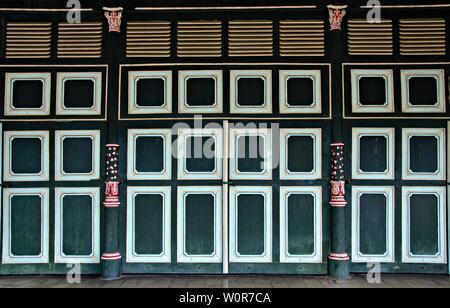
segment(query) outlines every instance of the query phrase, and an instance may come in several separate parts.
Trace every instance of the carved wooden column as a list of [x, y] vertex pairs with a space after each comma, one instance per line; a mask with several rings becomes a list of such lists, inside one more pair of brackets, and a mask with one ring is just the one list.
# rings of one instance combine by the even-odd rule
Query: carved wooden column
[[346, 229], [346, 209], [347, 203], [345, 197], [344, 147], [343, 139], [342, 86], [342, 64], [344, 57], [344, 53], [346, 49], [345, 38], [342, 31], [343, 21], [346, 14], [347, 5], [328, 5], [330, 28], [330, 42], [332, 57], [332, 85], [333, 117], [333, 142], [331, 145], [331, 163], [330, 186], [330, 199], [329, 204], [331, 208], [331, 252], [329, 256], [329, 275], [336, 278], [347, 278], [349, 275], [349, 260]]
[[121, 7], [115, 8], [104, 8], [104, 13], [108, 23], [109, 33], [105, 39], [106, 41], [104, 53], [109, 65], [108, 96], [108, 127], [106, 151], [106, 171], [104, 208], [104, 251], [102, 257], [102, 278], [107, 279], [116, 279], [121, 276], [122, 264], [122, 257], [120, 252], [119, 237], [119, 216], [121, 203], [120, 200], [119, 148], [118, 139], [118, 92], [119, 86], [118, 82], [120, 58], [121, 53], [120, 38], [122, 11]]

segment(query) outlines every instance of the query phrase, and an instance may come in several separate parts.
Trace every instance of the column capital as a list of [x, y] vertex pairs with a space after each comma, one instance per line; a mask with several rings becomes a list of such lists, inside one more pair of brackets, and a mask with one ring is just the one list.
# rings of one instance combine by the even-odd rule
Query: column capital
[[103, 7], [105, 18], [106, 16], [109, 26], [109, 32], [115, 32], [119, 33], [121, 32], [121, 28], [122, 18], [123, 8], [121, 7], [113, 7], [115, 8], [109, 7]]
[[346, 5], [328, 5], [327, 7], [329, 12], [330, 30], [333, 31], [340, 31], [342, 28], [342, 23], [343, 19], [346, 14], [346, 9], [349, 7]]

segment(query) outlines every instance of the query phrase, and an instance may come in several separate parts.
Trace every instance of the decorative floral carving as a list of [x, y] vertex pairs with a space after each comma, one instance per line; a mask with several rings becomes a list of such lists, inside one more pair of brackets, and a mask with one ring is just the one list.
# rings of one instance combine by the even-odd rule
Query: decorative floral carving
[[347, 6], [338, 6], [330, 5], [328, 6], [329, 14], [330, 27], [331, 31], [334, 31], [341, 30], [342, 26], [342, 22], [344, 17], [346, 13]]
[[121, 31], [122, 16], [123, 8], [120, 7], [116, 8], [112, 8], [104, 7], [105, 15], [108, 21], [109, 27], [109, 32], [116, 32], [120, 33]]

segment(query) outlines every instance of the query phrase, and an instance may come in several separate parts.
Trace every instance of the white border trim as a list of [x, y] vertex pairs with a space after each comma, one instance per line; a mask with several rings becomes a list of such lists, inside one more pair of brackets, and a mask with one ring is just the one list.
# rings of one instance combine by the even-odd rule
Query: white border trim
[[[272, 70], [230, 70], [230, 114], [272, 114]], [[264, 80], [265, 87], [265, 102], [263, 106], [257, 106], [253, 107], [249, 106], [240, 106], [238, 100], [238, 81], [242, 78], [259, 78]]]
[[[100, 139], [101, 137], [100, 130], [68, 131], [64, 130], [57, 130], [55, 133], [55, 181], [87, 181], [101, 178], [100, 177]], [[63, 142], [65, 138], [71, 138], [75, 139], [80, 138], [92, 140], [92, 169], [90, 173], [65, 173], [63, 169], [63, 159], [64, 155]]]
[[[42, 181], [49, 181], [49, 131], [4, 131], [4, 180], [13, 182]], [[41, 143], [41, 172], [37, 174], [14, 174], [12, 170], [11, 171], [12, 165], [12, 141], [16, 138], [33, 138], [40, 139]]]
[[[322, 129], [307, 128], [309, 129], [280, 129], [280, 179], [285, 180], [294, 180], [317, 179], [322, 179]], [[313, 148], [314, 169], [310, 172], [291, 172], [288, 168], [288, 139], [291, 137], [311, 137], [314, 143]]]
[[[235, 180], [268, 180], [272, 179], [272, 172], [273, 174], [272, 165], [273, 154], [272, 149], [272, 129], [231, 129], [230, 132], [230, 179]], [[263, 154], [266, 156], [264, 162], [264, 168], [263, 172], [259, 173], [245, 172], [239, 172], [238, 167], [239, 152], [238, 147], [238, 138], [244, 136], [260, 136], [264, 138], [265, 144], [265, 148], [264, 153], [259, 153], [259, 146], [257, 155]]]
[[[322, 91], [321, 70], [281, 70], [279, 73], [279, 91], [280, 113], [283, 114], [296, 114], [300, 113], [311, 114], [318, 114], [322, 113]], [[288, 82], [290, 78], [310, 78], [313, 82], [313, 103], [309, 106], [290, 106], [288, 100]]]
[[[171, 191], [172, 191], [171, 187], [128, 187], [127, 192], [127, 228], [126, 251], [126, 263], [171, 263]], [[135, 196], [142, 194], [147, 195], [152, 194], [161, 195], [163, 198], [163, 243], [163, 252], [159, 255], [140, 255], [135, 252]]]
[[[423, 70], [417, 69], [415, 70], [401, 70], [402, 99], [402, 112], [407, 113], [446, 113], [446, 90], [445, 69], [425, 69]], [[409, 80], [416, 77], [420, 78], [425, 77], [435, 78], [437, 82], [437, 102], [434, 106], [422, 105], [414, 105], [410, 104], [409, 89]]]
[[[50, 115], [51, 93], [51, 73], [5, 73], [5, 89], [4, 110], [5, 116], [46, 116]], [[30, 80], [34, 80], [41, 81], [43, 86], [42, 97], [42, 106], [39, 108], [15, 108], [13, 105], [13, 85], [16, 80], [19, 81]]]
[[[272, 193], [272, 187], [266, 186], [253, 186], [249, 187], [245, 186], [239, 186], [235, 187], [230, 187], [230, 262], [241, 263], [272, 263]], [[238, 251], [238, 196], [244, 194], [262, 195], [264, 197], [265, 225], [265, 230], [264, 234], [265, 242], [265, 252], [261, 255], [240, 255]]]
[[[394, 71], [391, 69], [351, 69], [351, 82], [352, 104], [352, 113], [392, 113], [395, 111], [394, 100]], [[377, 105], [373, 106], [369, 105], [362, 105], [360, 98], [360, 92], [359, 83], [362, 78], [369, 78], [372, 77], [384, 78], [386, 89], [385, 87], [386, 102], [382, 105]]]
[[[322, 263], [323, 254], [322, 249], [322, 241], [323, 237], [322, 230], [322, 187], [281, 187], [280, 190], [280, 263]], [[288, 210], [289, 203], [288, 200], [291, 195], [312, 195], [314, 199], [314, 253], [311, 255], [293, 255], [288, 252], [288, 245], [289, 241], [288, 236], [289, 219]]]
[[[128, 74], [128, 114], [168, 114], [172, 113], [172, 71], [130, 71]], [[165, 93], [165, 101], [164, 105], [160, 107], [146, 106], [139, 106], [137, 103], [137, 84], [140, 79], [161, 79], [164, 81]]]
[[[447, 263], [447, 236], [446, 232], [447, 228], [446, 221], [446, 187], [402, 187], [402, 230], [403, 234], [402, 239], [402, 262], [407, 263], [432, 263], [443, 264]], [[435, 256], [431, 256], [413, 255], [410, 250], [410, 230], [411, 226], [410, 219], [410, 197], [415, 194], [422, 194], [435, 195], [438, 199], [438, 216], [439, 229], [438, 233], [439, 239], [439, 253]]]
[[[180, 129], [178, 132], [178, 154], [177, 158], [178, 164], [178, 180], [209, 180], [222, 179], [223, 146], [223, 129]], [[215, 151], [215, 170], [212, 172], [189, 172], [186, 167], [186, 142], [188, 137], [210, 137], [214, 139]]]
[[[395, 179], [395, 128], [366, 128], [358, 127], [352, 129], [352, 175], [353, 179], [359, 179], [390, 180]], [[366, 172], [360, 169], [361, 158], [360, 141], [362, 137], [385, 137], [386, 141], [386, 155], [387, 169], [383, 172]]]
[[[402, 131], [402, 141], [403, 157], [402, 176], [403, 180], [446, 180], [446, 133], [444, 128], [404, 128]], [[410, 170], [410, 144], [409, 140], [415, 136], [436, 137], [438, 147], [437, 151], [438, 157], [437, 159], [438, 163], [438, 170], [434, 173], [424, 173], [414, 172]]]
[[[101, 115], [102, 107], [102, 72], [91, 72], [69, 73], [65, 72], [63, 73], [57, 73], [57, 84], [56, 115]], [[69, 80], [89, 80], [93, 82], [94, 86], [93, 101], [94, 103], [92, 107], [88, 108], [76, 108], [66, 107], [64, 103], [65, 94], [65, 82]]]
[[[366, 263], [370, 262], [389, 263], [395, 262], [395, 187], [391, 186], [353, 186], [352, 189], [352, 263]], [[360, 252], [360, 198], [364, 195], [384, 195], [386, 198], [386, 211], [387, 215], [386, 220], [386, 253], [382, 255], [366, 255]], [[378, 230], [372, 230], [372, 232], [378, 232]]]
[[[194, 186], [190, 187], [178, 187], [177, 199], [177, 263], [222, 263], [222, 225], [221, 227], [222, 219], [222, 186], [209, 186], [201, 187]], [[202, 195], [205, 194], [213, 195], [215, 203], [214, 214], [214, 228], [215, 232], [214, 236], [215, 240], [214, 244], [215, 248], [213, 253], [210, 255], [189, 255], [186, 251], [186, 234], [185, 230], [186, 224], [185, 216], [186, 210], [186, 204], [185, 200], [188, 195]]]
[[[55, 188], [55, 263], [90, 264], [96, 264], [100, 263], [100, 188], [92, 187], [94, 188]], [[65, 255], [63, 252], [63, 213], [64, 197], [67, 196], [90, 196], [92, 201], [91, 205], [92, 209], [92, 254], [84, 256], [70, 255]]]
[[[4, 188], [3, 193], [3, 264], [45, 264], [49, 263], [49, 188]], [[37, 256], [12, 256], [10, 244], [11, 234], [10, 224], [11, 202], [11, 198], [18, 195], [27, 196], [39, 196], [41, 199], [41, 254]]]
[[[178, 102], [179, 106], [178, 109], [180, 114], [216, 114], [223, 113], [223, 72], [220, 70], [202, 70], [196, 71], [179, 71], [178, 92], [179, 97]], [[216, 100], [214, 105], [210, 107], [201, 106], [199, 107], [194, 107], [187, 105], [187, 88], [186, 83], [189, 78], [214, 78], [216, 85], [215, 92]]]
[[[127, 176], [128, 180], [167, 180], [171, 179], [172, 153], [172, 129], [128, 129], [127, 154]], [[164, 151], [163, 155], [164, 159], [164, 169], [161, 173], [143, 172], [138, 172], [135, 167], [135, 163], [137, 158], [136, 147], [136, 139], [140, 137], [160, 137], [164, 139]]]

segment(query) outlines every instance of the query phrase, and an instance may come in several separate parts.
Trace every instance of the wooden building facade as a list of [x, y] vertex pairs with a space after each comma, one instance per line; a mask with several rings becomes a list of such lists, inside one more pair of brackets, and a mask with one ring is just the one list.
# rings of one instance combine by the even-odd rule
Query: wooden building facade
[[115, 279], [122, 274], [313, 274], [340, 277], [368, 271], [379, 265], [382, 272], [449, 274], [448, 250], [449, 98], [450, 48], [450, 1], [395, 0], [378, 4], [350, 0], [333, 2], [305, 0], [89, 1], [37, 1], [13, 0], [0, 3], [0, 91], [2, 95], [1, 122], [2, 259], [0, 274], [67, 274], [67, 264], [81, 264], [82, 272]]

